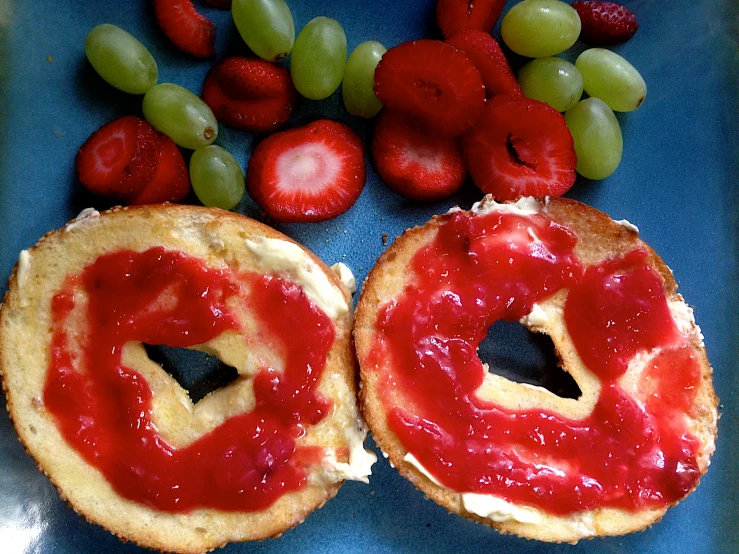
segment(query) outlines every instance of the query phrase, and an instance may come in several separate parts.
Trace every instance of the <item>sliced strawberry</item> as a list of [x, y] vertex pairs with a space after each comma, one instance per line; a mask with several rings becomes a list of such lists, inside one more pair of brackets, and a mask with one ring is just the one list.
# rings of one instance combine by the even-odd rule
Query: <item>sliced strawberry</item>
[[469, 58], [481, 75], [485, 90], [488, 98], [498, 94], [507, 94], [517, 96], [522, 95], [520, 87], [497, 41], [488, 33], [476, 30], [462, 32], [444, 41], [461, 51]]
[[206, 3], [216, 8], [221, 9], [231, 9], [232, 4], [232, 0], [205, 0]]
[[186, 197], [190, 189], [190, 184], [188, 170], [182, 155], [176, 144], [169, 138], [163, 135], [158, 135], [161, 141], [160, 152], [157, 168], [152, 178], [141, 191], [130, 200], [129, 204], [150, 204], [168, 202], [179, 202]]
[[460, 32], [468, 30], [478, 30], [490, 33], [498, 20], [507, 0], [438, 0], [436, 8], [436, 19], [444, 37], [449, 38]]
[[209, 105], [217, 119], [229, 126], [254, 133], [273, 131], [285, 123], [291, 116], [297, 104], [298, 94], [292, 82], [289, 72], [285, 67], [262, 60], [239, 57], [230, 57], [213, 66], [206, 76], [203, 86], [202, 98]]
[[540, 195], [560, 196], [574, 184], [577, 159], [572, 137], [561, 114], [547, 105], [538, 101], [524, 98], [500, 95], [489, 101], [478, 125], [463, 138], [463, 149], [466, 162], [474, 183], [484, 192], [492, 194], [498, 201], [512, 200], [521, 196]]
[[459, 140], [426, 134], [413, 128], [403, 115], [386, 109], [379, 117], [375, 127], [372, 145], [372, 155], [378, 174], [389, 187], [399, 193], [410, 198], [425, 201], [437, 200], [450, 195], [460, 188], [466, 175], [466, 170]]
[[162, 144], [159, 134], [145, 121], [139, 119], [137, 127], [136, 148], [134, 155], [122, 172], [117, 182], [118, 194], [119, 198], [130, 198], [141, 192], [154, 176], [159, 162]]
[[154, 9], [159, 26], [172, 43], [183, 51], [198, 57], [209, 57], [215, 54], [214, 46], [216, 33], [216, 28], [212, 21], [197, 12], [191, 0], [154, 0]]
[[389, 108], [406, 113], [419, 123], [426, 132], [457, 137], [473, 126], [483, 108], [485, 101], [485, 92], [480, 74], [469, 59], [457, 49], [440, 41], [429, 40], [402, 43], [384, 54], [375, 71], [375, 92], [383, 104]]
[[274, 219], [285, 222], [310, 221], [321, 221], [332, 218], [348, 210], [360, 195], [365, 183], [365, 170], [362, 143], [360, 138], [347, 125], [327, 120], [318, 120], [310, 124], [271, 135], [260, 143], [250, 158], [247, 171], [247, 185], [249, 193], [265, 212]]
[[90, 136], [80, 148], [76, 157], [76, 169], [79, 179], [83, 185], [91, 191], [98, 194], [120, 196], [118, 182], [137, 151], [137, 138], [139, 133], [140, 123], [147, 124], [135, 116], [125, 116], [103, 126]]
[[616, 44], [628, 40], [635, 34], [639, 27], [634, 13], [624, 6], [616, 3], [604, 1], [579, 1], [571, 5], [578, 13], [582, 24], [580, 39], [589, 44], [599, 46]]

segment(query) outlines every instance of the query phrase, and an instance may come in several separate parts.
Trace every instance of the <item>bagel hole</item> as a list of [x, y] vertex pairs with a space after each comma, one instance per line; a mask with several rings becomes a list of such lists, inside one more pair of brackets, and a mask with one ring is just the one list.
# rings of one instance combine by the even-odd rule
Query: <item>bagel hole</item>
[[228, 385], [239, 377], [236, 369], [222, 362], [214, 355], [184, 348], [177, 348], [160, 345], [151, 345], [145, 344], [144, 346], [149, 358], [160, 365], [177, 383], [187, 391], [194, 404], [209, 394]]
[[488, 364], [488, 371], [515, 382], [528, 384], [542, 387], [563, 398], [578, 399], [582, 393], [572, 376], [559, 367], [559, 360], [552, 341], [548, 335], [541, 333], [534, 333], [518, 322], [499, 321], [490, 326], [487, 336], [479, 346], [478, 355], [483, 362]]

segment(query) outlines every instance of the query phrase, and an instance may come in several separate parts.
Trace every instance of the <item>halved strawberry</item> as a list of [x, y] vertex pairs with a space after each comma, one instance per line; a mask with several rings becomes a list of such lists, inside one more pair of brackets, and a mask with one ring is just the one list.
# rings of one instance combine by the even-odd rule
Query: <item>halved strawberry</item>
[[624, 6], [613, 2], [585, 0], [573, 3], [572, 7], [577, 11], [582, 24], [580, 39], [589, 44], [599, 46], [616, 44], [630, 39], [637, 31], [639, 26], [634, 13]]
[[469, 59], [457, 49], [440, 41], [429, 39], [403, 43], [389, 50], [384, 54], [375, 71], [375, 93], [382, 103], [389, 108], [406, 113], [419, 123], [426, 132], [457, 137], [473, 126], [483, 108], [485, 101], [485, 92], [480, 74]]
[[460, 32], [468, 30], [478, 30], [490, 33], [498, 20], [507, 0], [438, 0], [436, 8], [436, 19], [444, 37], [448, 38]]
[[118, 194], [118, 183], [124, 171], [133, 158], [137, 151], [137, 141], [141, 120], [133, 116], [125, 116], [103, 126], [92, 134], [80, 148], [76, 157], [76, 169], [80, 182], [92, 192], [103, 195]]
[[291, 116], [297, 104], [298, 94], [293, 84], [288, 70], [283, 66], [262, 60], [230, 56], [212, 67], [207, 74], [203, 85], [202, 98], [209, 105], [217, 119], [229, 126], [254, 133], [272, 131], [284, 124]]
[[307, 125], [271, 135], [259, 144], [250, 158], [247, 170], [247, 187], [250, 195], [268, 215], [276, 220], [286, 222], [309, 221], [321, 221], [335, 217], [348, 210], [360, 195], [365, 183], [365, 170], [362, 143], [358, 135], [344, 124], [327, 120], [318, 120]]
[[78, 152], [76, 159], [76, 169], [80, 180], [84, 186], [94, 193], [132, 204], [182, 200], [189, 190], [189, 180], [186, 166], [180, 152], [172, 140], [156, 131], [145, 121], [133, 116], [125, 116], [105, 125], [91, 135]]
[[136, 141], [136, 150], [131, 160], [123, 170], [117, 182], [117, 196], [121, 198], [130, 198], [141, 192], [154, 176], [159, 162], [162, 144], [159, 133], [145, 121], [138, 118]]
[[517, 96], [522, 95], [520, 87], [498, 43], [491, 35], [486, 32], [475, 30], [469, 30], [455, 35], [445, 41], [465, 54], [480, 73], [485, 87], [486, 94], [488, 98], [498, 94], [507, 94]]
[[139, 193], [132, 198], [129, 203], [133, 205], [169, 202], [179, 202], [186, 197], [190, 189], [189, 173], [182, 155], [176, 144], [168, 137], [160, 134], [161, 146], [157, 168], [152, 178]]
[[413, 128], [402, 114], [385, 109], [377, 120], [372, 143], [372, 155], [378, 174], [389, 187], [399, 193], [410, 198], [426, 201], [441, 199], [450, 195], [460, 188], [466, 175], [466, 170], [459, 139], [428, 135]]
[[574, 184], [577, 160], [572, 137], [561, 114], [542, 102], [525, 98], [500, 95], [489, 101], [478, 124], [463, 138], [463, 150], [467, 166], [474, 182], [483, 192], [492, 194], [497, 200], [512, 200], [521, 196], [540, 195], [560, 196]]
[[159, 26], [172, 43], [183, 51], [198, 57], [209, 57], [215, 54], [214, 46], [216, 33], [216, 28], [213, 22], [204, 16], [197, 12], [191, 0], [154, 0], [154, 9]]

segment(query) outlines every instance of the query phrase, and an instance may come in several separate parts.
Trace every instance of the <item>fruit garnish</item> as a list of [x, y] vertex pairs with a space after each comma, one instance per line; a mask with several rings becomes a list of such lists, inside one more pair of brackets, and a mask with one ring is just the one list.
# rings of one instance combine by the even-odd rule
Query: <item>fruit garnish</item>
[[154, 10], [159, 26], [173, 44], [183, 51], [198, 57], [209, 57], [215, 54], [214, 48], [216, 28], [212, 21], [196, 11], [192, 0], [154, 0]]
[[132, 198], [142, 191], [153, 178], [159, 164], [162, 146], [161, 137], [147, 122], [137, 118], [136, 149], [133, 156], [122, 172], [117, 184], [121, 198]]
[[450, 45], [434, 40], [419, 40], [401, 44], [387, 51], [375, 70], [375, 92], [382, 103], [389, 108], [405, 113], [414, 119], [426, 132], [449, 136], [458, 136], [473, 126], [481, 113], [485, 102], [485, 91], [480, 73], [466, 55]]
[[571, 5], [578, 12], [582, 25], [580, 39], [591, 45], [600, 46], [616, 44], [630, 39], [637, 31], [639, 27], [634, 13], [624, 6], [616, 3], [604, 1], [578, 1]]
[[295, 29], [291, 12], [284, 0], [233, 0], [232, 7], [232, 16], [235, 24], [242, 38], [250, 49], [259, 57], [268, 61], [278, 61], [287, 57], [291, 52], [295, 39]]
[[183, 158], [176, 146], [168, 137], [159, 134], [146, 122], [134, 116], [125, 116], [103, 126], [90, 136], [79, 150], [76, 159], [76, 170], [81, 183], [89, 190], [97, 194], [132, 204], [178, 201], [185, 197], [189, 189], [189, 182]]
[[250, 158], [247, 170], [247, 187], [250, 195], [269, 216], [281, 222], [321, 221], [335, 217], [348, 210], [360, 195], [365, 183], [365, 169], [362, 142], [358, 135], [344, 124], [328, 120], [318, 120], [304, 126], [276, 133], [268, 137], [259, 144]]
[[463, 150], [466, 164], [474, 182], [483, 192], [492, 194], [496, 200], [512, 200], [521, 196], [562, 195], [574, 184], [577, 160], [572, 137], [561, 114], [546, 104], [522, 97], [511, 97], [500, 95], [489, 101], [476, 127], [463, 137]]
[[511, 50], [523, 56], [534, 58], [553, 56], [562, 52], [574, 45], [580, 35], [581, 27], [580, 19], [577, 12], [569, 5], [558, 0], [524, 0], [511, 8], [504, 17], [501, 24], [501, 31], [502, 39]]
[[437, 200], [449, 196], [460, 188], [466, 175], [466, 170], [459, 139], [442, 137], [426, 134], [414, 128], [402, 114], [385, 109], [379, 117], [375, 127], [372, 145], [372, 155], [378, 174], [389, 187], [399, 193], [410, 198], [425, 201]]
[[612, 51], [600, 48], [592, 48], [581, 53], [576, 60], [575, 65], [582, 75], [584, 89], [590, 96], [600, 98], [614, 111], [627, 112], [637, 109], [644, 102], [647, 92], [646, 83], [638, 71], [624, 58]]
[[519, 83], [524, 96], [543, 102], [560, 112], [564, 112], [574, 106], [581, 98], [583, 91], [583, 79], [577, 68], [569, 62], [557, 57], [547, 57], [536, 59], [529, 62], [520, 69], [518, 77]]
[[302, 96], [314, 100], [321, 100], [327, 98], [336, 91], [343, 78], [347, 52], [347, 44], [345, 32], [337, 20], [326, 17], [317, 17], [309, 22], [301, 31], [294, 44], [290, 61], [290, 72], [295, 87]]
[[488, 99], [497, 94], [521, 95], [521, 89], [497, 41], [489, 34], [483, 31], [472, 30], [465, 31], [448, 38], [445, 42], [463, 52], [470, 60], [480, 73]]
[[619, 165], [622, 157], [623, 141], [619, 123], [611, 109], [601, 100], [597, 98], [589, 98], [578, 103], [565, 114], [565, 121], [572, 135], [577, 156], [576, 172], [589, 179], [604, 179], [613, 173]]
[[358, 45], [351, 54], [345, 66], [342, 88], [342, 94], [345, 107], [350, 114], [365, 118], [371, 118], [378, 114], [382, 108], [382, 104], [376, 96], [374, 90], [374, 75], [377, 65], [387, 49], [380, 43], [376, 41], [367, 41]]
[[217, 121], [208, 105], [197, 96], [181, 86], [170, 83], [164, 83], [153, 86], [145, 95], [142, 106], [144, 117], [154, 128], [170, 137], [177, 145], [194, 150], [212, 143], [216, 139], [218, 131]]
[[278, 128], [288, 120], [296, 107], [298, 96], [286, 67], [259, 59], [238, 57], [231, 57], [225, 59], [212, 67], [207, 74], [203, 85], [202, 98], [219, 121], [231, 127], [253, 133], [269, 132]]
[[140, 193], [130, 200], [128, 204], [150, 204], [168, 202], [179, 202], [186, 197], [190, 189], [190, 181], [188, 175], [187, 168], [182, 155], [176, 144], [166, 136], [158, 134], [162, 143], [160, 151], [159, 162], [153, 177]]
[[115, 25], [107, 24], [100, 24], [93, 28], [87, 36], [84, 46], [86, 56], [97, 73], [108, 83], [118, 89], [131, 94], [143, 94], [158, 81], [158, 70], [156, 62], [145, 46], [129, 33]]
[[505, 4], [505, 0], [438, 0], [436, 8], [436, 20], [444, 37], [449, 38], [460, 32], [468, 30], [478, 30], [490, 33], [498, 20]]
[[240, 201], [244, 194], [245, 188], [245, 181], [242, 169], [232, 155], [222, 147], [215, 145], [211, 145], [195, 151], [190, 159], [190, 177], [194, 191], [198, 198], [204, 205], [229, 210], [235, 207]]

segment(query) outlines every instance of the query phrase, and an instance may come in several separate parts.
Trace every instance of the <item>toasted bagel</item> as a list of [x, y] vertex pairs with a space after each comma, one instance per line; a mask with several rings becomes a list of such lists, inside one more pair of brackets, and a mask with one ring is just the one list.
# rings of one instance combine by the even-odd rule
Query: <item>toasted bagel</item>
[[[351, 335], [352, 298], [340, 279], [317, 257], [279, 232], [248, 218], [220, 210], [186, 206], [163, 205], [114, 209], [100, 214], [86, 211], [82, 217], [43, 237], [34, 247], [20, 254], [0, 314], [0, 370], [10, 416], [27, 451], [58, 489], [62, 497], [81, 515], [125, 540], [162, 551], [205, 552], [231, 541], [257, 540], [282, 534], [335, 495], [344, 478], [365, 480], [374, 457], [362, 449], [365, 433], [357, 407], [357, 370]], [[45, 402], [52, 364], [52, 340], [63, 330], [64, 351], [70, 351], [71, 373], [84, 380], [94, 368], [85, 362], [86, 337], [97, 331], [89, 328], [91, 290], [86, 289], [82, 277], [93, 264], [116, 252], [132, 252], [132, 259], [153, 249], [189, 260], [208, 274], [229, 275], [245, 274], [275, 278], [302, 291], [294, 295], [312, 315], [330, 320], [334, 334], [321, 369], [314, 392], [326, 402], [318, 422], [303, 422], [303, 432], [292, 423], [293, 454], [286, 454], [296, 485], [263, 508], [255, 510], [197, 505], [184, 511], [158, 508], [154, 497], [143, 502], [120, 493], [103, 471], [65, 437], [59, 418]], [[217, 431], [223, 424], [256, 408], [255, 377], [270, 367], [278, 377], [284, 370], [283, 354], [292, 337], [273, 336], [250, 305], [248, 290], [237, 284], [219, 309], [232, 310], [232, 327], [201, 344], [183, 344], [215, 355], [238, 370], [239, 378], [194, 404], [173, 378], [148, 358], [141, 342], [132, 341], [122, 346], [121, 366], [139, 372], [151, 392], [150, 423], [170, 451], [182, 450]], [[52, 313], [52, 305], [66, 289], [75, 307], [62, 319]], [[319, 453], [307, 462], [295, 458], [296, 448]], [[219, 474], [200, 476], [216, 486]], [[167, 291], [155, 302], [167, 308]], [[272, 467], [272, 460], [259, 461]]]
[[[671, 271], [628, 222], [616, 222], [602, 212], [572, 200], [560, 198], [523, 199], [516, 203], [497, 204], [488, 196], [466, 213], [456, 208], [404, 233], [383, 253], [365, 281], [355, 317], [354, 335], [360, 366], [362, 411], [376, 443], [397, 469], [430, 499], [458, 515], [526, 538], [552, 542], [572, 542], [596, 536], [619, 535], [641, 530], [658, 520], [698, 485], [698, 478], [706, 472], [714, 449], [717, 426], [717, 403], [702, 335], [677, 288]], [[439, 270], [438, 283], [433, 263], [444, 256], [447, 250], [430, 250], [448, 226], [474, 220], [487, 227], [484, 235], [464, 235], [464, 247], [479, 257], [483, 240], [507, 241], [509, 252], [533, 252], [541, 242], [532, 228], [516, 237], [508, 224], [496, 222], [496, 214], [515, 213], [520, 230], [529, 222], [560, 227], [576, 239], [572, 254], [584, 273], [639, 250], [650, 273], [661, 285], [662, 305], [675, 321], [670, 346], [637, 352], [628, 359], [628, 369], [613, 382], [602, 379], [583, 360], [565, 320], [568, 298], [576, 284], [562, 286], [536, 301], [530, 313], [516, 316], [529, 330], [550, 335], [562, 368], [572, 376], [583, 394], [577, 399], [562, 398], [545, 389], [517, 383], [491, 373], [473, 352], [481, 339], [459, 346], [459, 337], [440, 346], [433, 342], [438, 328], [457, 328], [442, 319], [434, 319], [431, 300], [427, 306], [420, 290], [463, 297], [455, 286], [466, 281], [464, 275], [455, 280]], [[676, 417], [695, 445], [690, 458], [693, 478], [678, 497], [663, 502], [653, 500], [640, 507], [623, 507], [623, 496], [613, 492], [612, 500], [592, 501], [583, 509], [562, 509], [563, 500], [553, 492], [548, 504], [531, 498], [523, 502], [503, 486], [494, 493], [446, 486], [441, 482], [463, 482], [466, 477], [449, 468], [453, 448], [444, 449], [454, 424], [464, 429], [468, 419], [434, 419], [428, 414], [458, 413], [452, 405], [441, 405], [411, 389], [447, 376], [456, 388], [463, 378], [480, 384], [463, 400], [477, 408], [480, 420], [496, 409], [511, 415], [507, 421], [541, 414], [566, 424], [590, 421], [608, 382], [629, 397], [636, 417], [652, 418], [643, 407], [664, 393], [649, 389], [651, 363], [658, 364], [660, 352], [679, 348], [690, 353], [690, 390], [684, 394], [691, 404]], [[558, 459], [556, 448], [540, 456], [527, 437], [507, 437], [506, 447], [471, 432], [477, 422], [470, 420], [468, 442], [481, 441], [482, 445], [469, 446], [482, 452], [484, 447], [522, 461], [531, 472], [534, 461], [569, 479], [568, 467], [579, 467], [580, 460]], [[408, 331], [408, 314], [415, 314], [414, 326], [429, 330], [423, 350], [405, 336], [395, 340], [390, 332]], [[504, 470], [481, 470], [473, 476], [488, 487], [513, 477]], [[442, 352], [446, 372], [424, 373], [434, 362], [426, 363], [428, 352]], [[453, 365], [451, 348], [472, 352], [468, 366]], [[456, 437], [455, 448], [464, 450], [464, 437]], [[473, 303], [468, 296], [466, 304], [460, 299], [454, 308]], [[426, 444], [423, 432], [434, 437]], [[492, 216], [490, 225], [478, 222]], [[490, 465], [499, 461], [490, 455]], [[427, 465], [417, 459], [426, 456]], [[511, 305], [519, 301], [511, 295]], [[683, 368], [676, 366], [676, 377]]]

